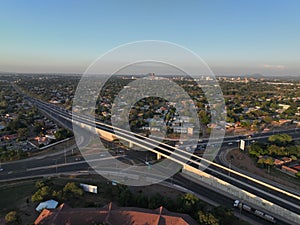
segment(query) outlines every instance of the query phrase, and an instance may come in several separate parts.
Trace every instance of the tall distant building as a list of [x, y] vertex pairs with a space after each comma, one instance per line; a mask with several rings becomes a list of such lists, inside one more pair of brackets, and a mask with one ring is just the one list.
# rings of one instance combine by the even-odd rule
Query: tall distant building
[[148, 75], [149, 79], [154, 80], [156, 76], [155, 75], [154, 73], [149, 73]]

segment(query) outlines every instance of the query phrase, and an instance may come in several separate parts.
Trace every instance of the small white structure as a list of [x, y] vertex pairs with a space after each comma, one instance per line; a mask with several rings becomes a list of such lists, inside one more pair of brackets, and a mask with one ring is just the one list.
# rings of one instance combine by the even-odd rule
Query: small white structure
[[46, 208], [47, 209], [55, 209], [57, 207], [58, 203], [57, 201], [53, 200], [47, 200], [49, 201], [42, 202], [36, 207], [36, 211], [40, 212], [44, 209]]
[[86, 184], [80, 183], [80, 187], [82, 187], [85, 192], [93, 193], [97, 194], [97, 186]]
[[240, 140], [240, 149], [244, 151], [245, 149], [245, 141], [244, 140]]

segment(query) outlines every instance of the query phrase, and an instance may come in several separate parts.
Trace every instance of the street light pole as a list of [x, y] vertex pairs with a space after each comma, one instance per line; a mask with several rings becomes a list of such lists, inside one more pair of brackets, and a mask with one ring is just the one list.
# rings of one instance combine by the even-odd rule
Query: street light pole
[[232, 159], [230, 159], [229, 164], [229, 178], [230, 176], [230, 172]]
[[66, 153], [66, 149], [64, 149], [64, 153], [65, 165], [67, 162]]
[[232, 161], [234, 158], [232, 154], [230, 157], [229, 163], [229, 167], [228, 165], [229, 169], [229, 176], [230, 178], [230, 173]]
[[57, 159], [55, 159], [55, 163], [56, 173], [57, 174], [58, 167], [57, 166]]

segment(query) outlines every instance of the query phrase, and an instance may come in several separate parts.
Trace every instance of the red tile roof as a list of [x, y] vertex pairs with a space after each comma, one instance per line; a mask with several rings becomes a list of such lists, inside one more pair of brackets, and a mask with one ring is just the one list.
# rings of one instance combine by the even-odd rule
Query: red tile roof
[[291, 167], [294, 169], [300, 171], [300, 165], [296, 165], [298, 166]]
[[57, 208], [53, 210], [44, 209], [34, 223], [36, 225], [81, 225], [99, 223], [103, 222], [112, 225], [140, 225], [144, 224], [153, 225], [197, 225], [197, 223], [189, 216], [185, 214], [175, 213], [170, 212], [166, 209], [162, 207], [155, 210], [146, 209], [131, 207], [118, 207], [111, 203], [110, 203], [102, 208], [70, 208], [67, 204], [62, 204]]

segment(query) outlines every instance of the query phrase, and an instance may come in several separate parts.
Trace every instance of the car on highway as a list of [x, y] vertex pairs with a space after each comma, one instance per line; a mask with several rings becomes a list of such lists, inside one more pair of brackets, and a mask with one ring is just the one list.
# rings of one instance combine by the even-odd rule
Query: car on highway
[[0, 168], [0, 172], [3, 171], [5, 170], [2, 168]]
[[149, 166], [152, 166], [152, 163], [149, 161], [145, 161], [144, 163]]

